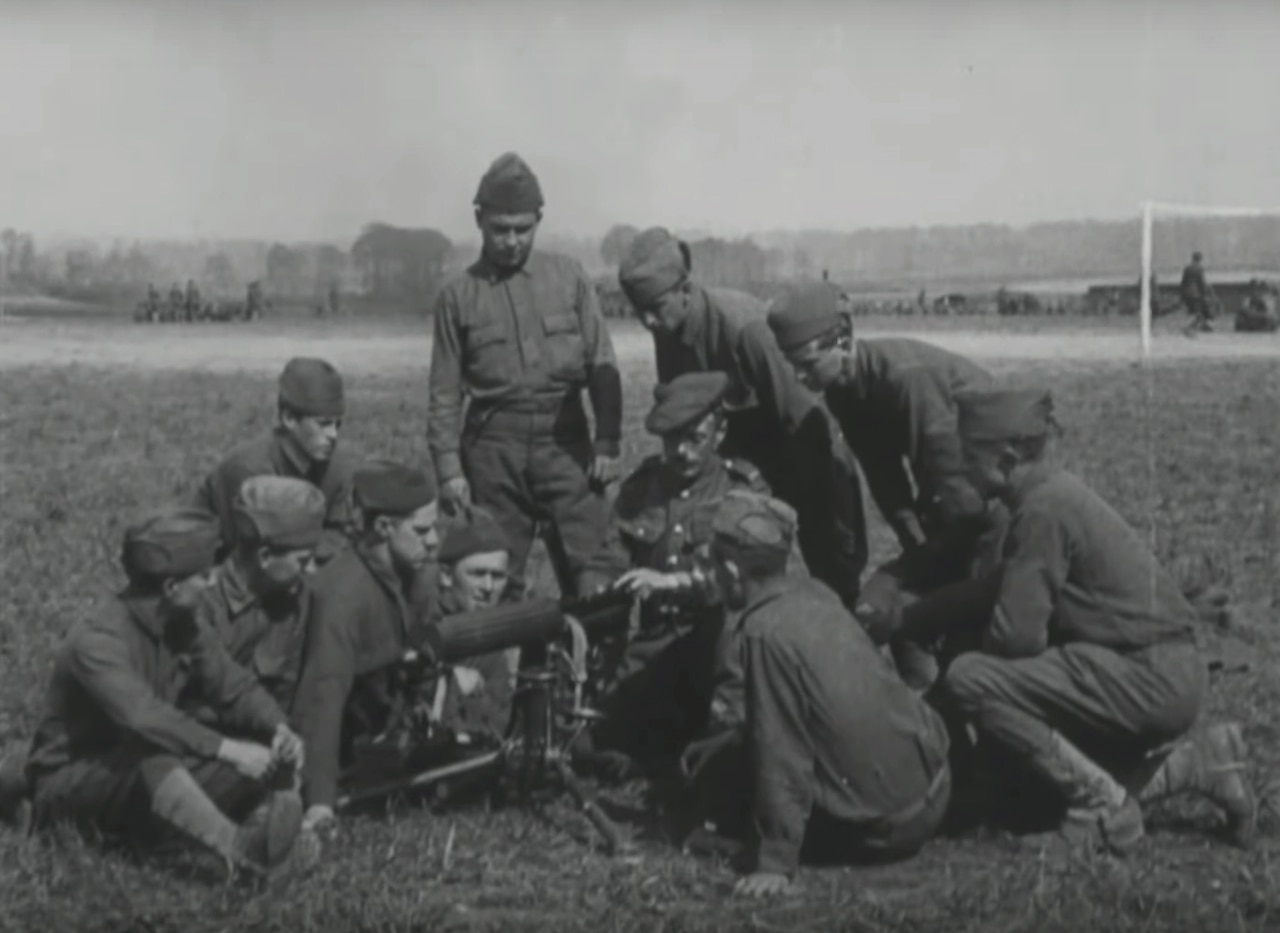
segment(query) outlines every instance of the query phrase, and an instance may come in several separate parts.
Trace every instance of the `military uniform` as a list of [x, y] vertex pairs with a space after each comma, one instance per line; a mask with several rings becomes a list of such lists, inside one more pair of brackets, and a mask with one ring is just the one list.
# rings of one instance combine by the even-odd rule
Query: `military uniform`
[[[620, 748], [638, 758], [672, 758], [707, 725], [714, 693], [728, 706], [740, 706], [740, 688], [731, 673], [718, 668], [727, 646], [724, 639], [725, 610], [718, 597], [708, 589], [685, 596], [656, 596], [642, 603], [638, 627], [631, 635], [617, 673], [616, 684], [603, 706], [610, 721], [596, 732], [596, 744]], [[620, 488], [597, 569], [647, 568], [667, 573], [710, 572], [708, 555], [712, 517], [725, 494], [732, 489], [769, 491], [758, 469], [745, 461], [716, 458], [693, 483], [683, 486], [671, 479], [658, 455], [645, 460]], [[741, 717], [734, 709], [717, 710], [717, 719], [734, 720]]]
[[[799, 547], [810, 573], [830, 585], [851, 608], [855, 604], [868, 555], [864, 512], [856, 466], [837, 427], [817, 398], [799, 384], [767, 326], [765, 305], [751, 296], [730, 290], [695, 287], [691, 289], [689, 315], [677, 333], [653, 335], [658, 382], [666, 383], [685, 373], [719, 371], [729, 375], [732, 385], [728, 430], [722, 453], [754, 464], [777, 495], [795, 506], [800, 515]], [[679, 244], [668, 232], [656, 227], [639, 235], [619, 270], [620, 283], [634, 305], [642, 306], [685, 281], [688, 272]]]
[[[475, 502], [491, 511], [511, 543], [511, 593], [522, 591], [524, 570], [538, 521], [549, 524], [549, 549], [562, 592], [572, 595], [587, 561], [599, 546], [606, 512], [604, 497], [588, 482], [593, 446], [581, 392], [588, 389], [596, 419], [595, 454], [617, 457], [621, 430], [621, 382], [610, 338], [593, 284], [575, 260], [537, 251], [515, 272], [501, 272], [484, 256], [442, 290], [435, 309], [427, 436], [440, 484], [465, 475]], [[476, 204], [521, 212], [541, 209], [537, 180], [517, 156], [499, 158], [482, 181]], [[462, 402], [469, 400], [464, 424]]]
[[[91, 615], [73, 626], [58, 650], [47, 695], [47, 710], [33, 741], [26, 772], [32, 790], [36, 826], [68, 821], [107, 833], [141, 836], [158, 821], [182, 829], [231, 858], [244, 852], [230, 821], [262, 801], [268, 789], [218, 761], [223, 736], [179, 710], [180, 701], [196, 697], [218, 712], [217, 725], [270, 742], [285, 715], [251, 676], [231, 660], [212, 631], [191, 617], [168, 612], [156, 589], [135, 584], [97, 606]], [[136, 571], [183, 579], [210, 566], [218, 534], [212, 515], [187, 512], [161, 514], [127, 531], [124, 561]]]
[[[225, 554], [236, 544], [234, 509], [235, 498], [245, 480], [257, 476], [280, 476], [304, 480], [321, 490], [327, 505], [324, 521], [325, 532], [316, 557], [322, 564], [346, 546], [356, 521], [351, 499], [352, 478], [361, 460], [339, 439], [327, 461], [313, 461], [283, 426], [277, 426], [268, 432], [233, 448], [205, 479], [192, 496], [192, 504], [216, 514], [223, 527]], [[340, 376], [324, 361], [296, 357], [287, 364], [279, 380], [279, 403], [305, 416], [342, 418], [345, 413], [344, 391]]]
[[[983, 634], [981, 650], [960, 655], [941, 679], [938, 700], [947, 711], [975, 724], [981, 740], [1012, 756], [1062, 792], [1070, 805], [1062, 830], [1068, 838], [1087, 839], [1100, 832], [1111, 849], [1124, 850], [1142, 836], [1141, 811], [1111, 773], [1140, 766], [1146, 753], [1187, 733], [1200, 714], [1207, 673], [1194, 641], [1195, 612], [1137, 534], [1112, 508], [1072, 475], [1040, 460], [1030, 466], [1016, 486], [1001, 492], [1011, 514], [1002, 554], [995, 611]], [[961, 436], [973, 442], [1045, 436], [1051, 423], [1052, 397], [1040, 391], [964, 391], [957, 396]]]
[[1203, 269], [1198, 256], [1184, 268], [1179, 287], [1180, 298], [1192, 317], [1187, 329], [1190, 332], [1211, 329], [1208, 296], [1208, 287]]
[[[740, 612], [736, 643], [746, 684], [745, 748], [751, 795], [751, 838], [756, 872], [790, 874], [797, 868], [804, 844], [834, 858], [900, 857], [916, 852], [941, 824], [950, 796], [947, 732], [939, 715], [906, 687], [828, 587], [815, 580], [777, 575], [763, 578]], [[714, 521], [717, 556], [743, 563], [743, 552], [789, 549], [792, 519], [761, 497], [737, 494], [726, 497]]]

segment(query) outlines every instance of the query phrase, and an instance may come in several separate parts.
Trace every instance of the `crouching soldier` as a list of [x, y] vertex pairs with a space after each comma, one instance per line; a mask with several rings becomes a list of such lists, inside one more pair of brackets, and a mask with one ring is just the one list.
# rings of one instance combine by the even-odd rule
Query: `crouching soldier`
[[314, 567], [314, 551], [320, 543], [326, 508], [323, 493], [305, 480], [279, 476], [254, 476], [243, 483], [233, 501], [236, 548], [216, 570], [213, 585], [201, 596], [200, 617], [217, 633], [234, 660], [254, 674], [286, 713], [293, 708], [305, 642], [306, 602], [305, 580]]
[[[505, 533], [489, 513], [477, 506], [464, 506], [446, 529], [439, 550], [439, 614], [446, 616], [496, 607], [503, 597], [509, 580], [510, 548]], [[518, 648], [467, 659], [465, 664], [454, 665], [451, 678], [438, 684], [435, 719], [460, 734], [480, 733], [495, 739], [504, 735], [510, 717], [514, 675], [519, 655]]]
[[722, 458], [717, 451], [726, 434], [725, 400], [732, 383], [723, 372], [687, 373], [654, 388], [655, 403], [645, 422], [646, 430], [662, 438], [663, 454], [646, 459], [623, 483], [612, 512], [604, 546], [591, 567], [593, 589], [610, 585], [638, 595], [642, 601], [638, 628], [631, 633], [613, 685], [602, 706], [607, 718], [593, 731], [594, 747], [621, 752], [645, 766], [675, 762], [686, 745], [707, 726], [724, 626], [724, 608], [712, 585], [709, 558], [712, 518], [721, 499], [732, 489], [767, 490], [759, 472], [747, 462]]
[[[965, 579], [981, 576], [993, 564], [1004, 522], [1003, 510], [987, 506], [966, 477], [956, 425], [954, 394], [962, 389], [991, 385], [991, 375], [970, 360], [920, 341], [909, 339], [856, 339], [850, 315], [841, 309], [838, 291], [824, 283], [791, 290], [775, 303], [767, 322], [802, 385], [822, 395], [859, 463], [873, 499], [898, 540], [902, 554], [873, 573], [863, 588], [855, 614], [866, 624], [910, 598]], [[900, 672], [914, 687], [925, 688], [937, 675], [929, 651], [904, 640], [893, 645]]]
[[242, 483], [250, 477], [262, 475], [285, 476], [308, 481], [322, 491], [326, 505], [324, 541], [317, 550], [317, 561], [323, 565], [345, 546], [354, 526], [350, 495], [352, 474], [359, 462], [339, 437], [346, 409], [342, 376], [327, 361], [311, 358], [291, 358], [279, 377], [276, 425], [269, 432], [233, 448], [197, 488], [191, 503], [216, 514], [223, 526], [223, 554], [228, 553], [236, 544], [235, 497]]
[[[122, 561], [129, 583], [72, 628], [58, 651], [47, 696], [47, 711], [33, 741], [27, 773], [33, 796], [35, 826], [65, 822], [138, 841], [155, 826], [177, 830], [220, 855], [231, 869], [259, 873], [281, 866], [294, 850], [302, 815], [295, 777], [303, 758], [301, 740], [286, 727], [284, 714], [248, 672], [233, 663], [215, 636], [198, 622], [194, 613], [197, 596], [208, 583], [220, 534], [214, 516], [195, 510], [174, 508], [154, 514], [125, 532]], [[178, 698], [194, 696], [216, 712], [218, 731], [195, 721], [177, 707]], [[226, 738], [226, 731], [253, 737], [249, 740]]]
[[947, 731], [940, 716], [907, 686], [830, 589], [817, 580], [785, 574], [796, 526], [795, 512], [780, 501], [749, 492], [730, 491], [714, 516], [712, 553], [718, 585], [730, 609], [740, 612], [734, 643], [745, 680], [744, 766], [737, 783], [745, 781], [750, 801], [749, 861], [752, 873], [738, 882], [736, 893], [760, 897], [784, 891], [799, 863], [803, 846], [826, 859], [856, 861], [900, 858], [914, 854], [939, 828], [951, 797]]
[[396, 464], [377, 462], [361, 467], [353, 477], [354, 500], [363, 524], [355, 543], [312, 578], [306, 646], [294, 712], [295, 722], [309, 749], [301, 783], [307, 807], [306, 826], [318, 827], [333, 819], [343, 768], [353, 762], [357, 740], [381, 737], [396, 727], [397, 711], [404, 707], [400, 664], [408, 651], [424, 651], [428, 611], [410, 600], [416, 582], [432, 566], [439, 543], [436, 528], [438, 503], [435, 484], [425, 472]]
[[1194, 641], [1195, 612], [1134, 530], [1114, 510], [1073, 475], [1053, 465], [1045, 454], [1052, 422], [1052, 397], [1043, 390], [969, 390], [957, 395], [959, 428], [971, 480], [982, 495], [1000, 499], [1011, 511], [994, 611], [981, 636], [981, 650], [957, 656], [939, 683], [938, 700], [945, 712], [973, 724], [981, 742], [1061, 792], [1069, 807], [1057, 833], [1037, 839], [1037, 843], [1128, 851], [1144, 836], [1142, 803], [1179, 791], [1205, 792], [1225, 808], [1235, 840], [1246, 843], [1253, 824], [1253, 801], [1241, 773], [1245, 751], [1237, 727], [1215, 726], [1180, 744], [1199, 716], [1206, 686], [1206, 666]]

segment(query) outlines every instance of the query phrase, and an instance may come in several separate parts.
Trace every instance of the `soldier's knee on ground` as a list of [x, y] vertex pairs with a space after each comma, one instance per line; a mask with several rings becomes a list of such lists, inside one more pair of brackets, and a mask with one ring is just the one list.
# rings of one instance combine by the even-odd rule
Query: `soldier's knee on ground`
[[935, 696], [940, 706], [953, 713], [969, 718], [975, 716], [992, 697], [1000, 677], [1000, 660], [978, 652], [969, 652], [956, 657], [950, 664], [938, 682]]

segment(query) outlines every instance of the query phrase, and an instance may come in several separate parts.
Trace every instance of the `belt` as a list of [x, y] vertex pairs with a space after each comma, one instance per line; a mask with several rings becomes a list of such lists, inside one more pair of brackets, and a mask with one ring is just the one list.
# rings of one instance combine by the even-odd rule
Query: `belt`
[[500, 397], [475, 403], [472, 408], [476, 415], [486, 417], [498, 413], [531, 414], [553, 413], [570, 406], [581, 407], [581, 389], [568, 389], [562, 392], [505, 398]]

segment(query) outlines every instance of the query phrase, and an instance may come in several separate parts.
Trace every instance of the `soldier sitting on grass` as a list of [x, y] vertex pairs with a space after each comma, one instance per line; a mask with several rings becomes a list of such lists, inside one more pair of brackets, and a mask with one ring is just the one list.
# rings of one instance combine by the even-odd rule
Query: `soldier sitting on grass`
[[343, 379], [333, 366], [324, 360], [300, 357], [289, 360], [279, 378], [277, 423], [268, 433], [233, 448], [197, 489], [191, 503], [216, 514], [223, 528], [223, 554], [228, 553], [236, 544], [235, 497], [242, 483], [252, 476], [273, 475], [306, 480], [322, 491], [326, 505], [324, 539], [317, 551], [317, 562], [324, 564], [346, 546], [353, 524], [350, 498], [351, 477], [359, 461], [339, 439], [345, 412]]
[[316, 574], [312, 581], [306, 645], [295, 706], [295, 722], [309, 749], [302, 777], [307, 827], [318, 827], [332, 821], [344, 767], [353, 764], [357, 742], [387, 736], [398, 727], [397, 717], [406, 704], [400, 666], [408, 651], [426, 651], [427, 626], [433, 611], [422, 577], [433, 573], [437, 546], [437, 486], [426, 472], [394, 463], [375, 462], [360, 468], [353, 476], [354, 502], [361, 520], [360, 532], [352, 546]]
[[[156, 828], [175, 830], [222, 856], [230, 870], [261, 874], [284, 864], [295, 850], [302, 814], [295, 774], [303, 759], [302, 741], [285, 725], [285, 715], [248, 672], [233, 663], [214, 634], [197, 621], [194, 610], [199, 593], [208, 585], [220, 534], [214, 516], [197, 510], [173, 508], [155, 513], [125, 532], [122, 559], [129, 585], [71, 628], [57, 654], [48, 691], [46, 713], [34, 739], [26, 771], [32, 794], [35, 826], [41, 829], [65, 822], [135, 842], [147, 842]], [[194, 698], [218, 713], [215, 728], [197, 722], [177, 707], [180, 698]], [[249, 740], [228, 738], [226, 732], [253, 737]]]
[[1073, 475], [1053, 465], [1045, 454], [1053, 422], [1051, 396], [1045, 390], [968, 390], [957, 395], [959, 429], [971, 479], [981, 495], [1002, 500], [1012, 516], [1003, 549], [995, 608], [981, 634], [981, 649], [957, 656], [940, 681], [936, 699], [948, 716], [974, 725], [982, 745], [1059, 791], [1069, 807], [1057, 833], [1033, 841], [1056, 848], [1104, 848], [1121, 854], [1132, 849], [1144, 835], [1142, 805], [1178, 791], [1206, 794], [1226, 811], [1232, 836], [1240, 845], [1249, 842], [1255, 820], [1251, 793], [1243, 778], [1245, 748], [1237, 725], [1214, 726], [1186, 739], [1201, 713], [1207, 670], [1194, 639], [1195, 612], [1141, 539], [1115, 511]]
[[842, 862], [904, 858], [915, 853], [940, 827], [951, 795], [947, 732], [943, 720], [905, 684], [831, 590], [819, 581], [786, 574], [796, 526], [795, 512], [780, 501], [739, 489], [726, 494], [714, 517], [712, 554], [719, 590], [736, 617], [734, 646], [745, 681], [745, 720], [736, 752], [742, 762], [722, 788], [724, 797], [745, 796], [748, 815], [747, 876], [739, 880], [734, 893], [757, 898], [786, 892], [803, 850], [817, 858]]
[[282, 476], [255, 476], [243, 482], [233, 502], [236, 545], [231, 555], [216, 569], [214, 584], [201, 595], [200, 617], [216, 632], [236, 662], [252, 672], [286, 712], [292, 710], [305, 640], [306, 604], [305, 582], [314, 566], [314, 553], [321, 540], [326, 503], [320, 490], [306, 481]]
[[744, 461], [724, 458], [717, 452], [726, 432], [725, 399], [732, 385], [728, 376], [722, 372], [687, 373], [654, 389], [655, 402], [646, 420], [646, 430], [662, 439], [663, 454], [646, 459], [623, 483], [612, 512], [604, 545], [590, 567], [591, 589], [623, 588], [642, 599], [638, 629], [631, 633], [613, 685], [602, 706], [608, 718], [593, 730], [594, 748], [620, 752], [644, 766], [674, 765], [687, 744], [708, 727], [725, 619], [724, 607], [710, 584], [709, 551], [712, 515], [729, 489], [768, 490], [756, 467]]

